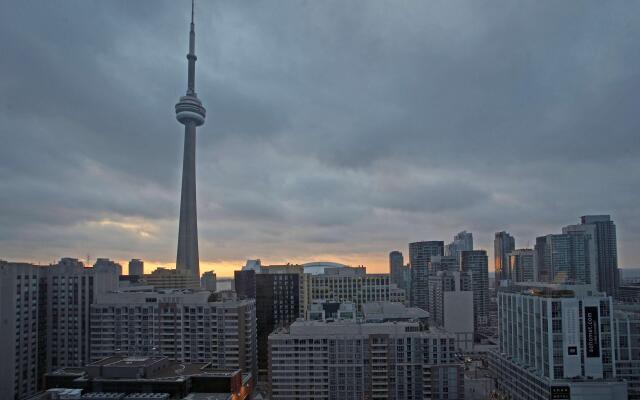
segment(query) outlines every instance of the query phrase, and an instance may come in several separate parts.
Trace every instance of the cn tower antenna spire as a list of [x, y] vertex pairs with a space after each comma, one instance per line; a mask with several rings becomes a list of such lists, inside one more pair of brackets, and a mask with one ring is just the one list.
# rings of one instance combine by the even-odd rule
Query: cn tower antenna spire
[[198, 279], [200, 279], [197, 223], [196, 190], [196, 170], [195, 165], [196, 143], [196, 127], [203, 125], [205, 120], [206, 112], [195, 91], [195, 65], [197, 58], [195, 54], [195, 30], [194, 17], [195, 1], [191, 0], [191, 19], [189, 37], [189, 51], [187, 55], [188, 65], [188, 81], [186, 95], [181, 97], [175, 108], [177, 120], [185, 126], [184, 154], [183, 163], [178, 243], [176, 263], [176, 269], [181, 272], [189, 274]]
[[194, 14], [195, 0], [192, 0], [191, 15], [190, 31], [189, 38], [189, 52], [187, 56], [188, 62], [188, 83], [187, 94], [195, 95], [195, 63], [197, 59], [195, 52], [195, 33]]

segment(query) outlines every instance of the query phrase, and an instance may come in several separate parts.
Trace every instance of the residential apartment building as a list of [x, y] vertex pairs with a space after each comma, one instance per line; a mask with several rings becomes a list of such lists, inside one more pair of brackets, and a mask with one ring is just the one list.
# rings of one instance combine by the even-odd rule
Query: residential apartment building
[[460, 269], [460, 262], [459, 258], [461, 253], [458, 253], [458, 256], [432, 256], [429, 263], [429, 267], [430, 275], [434, 275], [441, 271], [458, 272]]
[[552, 283], [563, 284], [592, 285], [596, 288], [597, 272], [597, 254], [593, 234], [588, 232], [584, 229], [573, 229], [577, 226], [569, 226], [564, 228], [562, 234], [552, 234], [536, 238], [535, 253], [536, 268], [541, 281]]
[[410, 288], [410, 270], [408, 266], [404, 264], [404, 258], [402, 252], [398, 251], [392, 251], [389, 255], [390, 275], [390, 279], [391, 283], [396, 284], [398, 288], [399, 288], [405, 291], [405, 297], [409, 298], [408, 297]]
[[455, 235], [452, 242], [446, 245], [444, 251], [444, 255], [454, 257], [459, 261], [461, 251], [468, 251], [473, 250], [473, 236], [471, 232], [463, 231]]
[[624, 303], [635, 304], [640, 304], [640, 283], [636, 283], [634, 284], [624, 284], [619, 286], [617, 290], [616, 300]]
[[411, 273], [411, 305], [428, 311], [428, 277], [431, 273], [429, 264], [433, 256], [444, 256], [444, 241], [423, 241], [409, 244], [409, 253]]
[[[90, 322], [90, 306], [94, 302], [96, 293], [100, 290], [105, 291], [115, 289], [118, 284], [118, 270], [106, 267], [106, 259], [101, 259], [104, 264], [99, 269], [93, 268], [85, 268], [82, 262], [71, 258], [62, 258], [59, 263], [45, 268], [45, 276], [47, 292], [46, 302], [47, 328], [47, 370], [52, 370], [64, 367], [81, 367], [89, 361], [89, 343], [88, 339]], [[97, 286], [102, 285], [101, 290]]]
[[533, 282], [538, 281], [535, 260], [535, 252], [531, 249], [516, 249], [508, 254], [508, 261], [509, 275], [513, 282]]
[[109, 273], [118, 276], [122, 275], [122, 266], [118, 263], [107, 258], [97, 258], [93, 266], [93, 270], [105, 273]]
[[255, 356], [257, 349], [255, 300], [236, 300], [212, 301], [211, 292], [205, 291], [175, 290], [137, 291], [133, 289], [102, 294], [98, 296], [96, 303], [91, 306], [91, 325], [90, 336], [91, 362], [119, 354], [131, 356], [161, 354], [173, 360], [188, 362], [211, 362], [220, 369], [239, 369], [245, 372], [256, 373], [256, 360]]
[[614, 304], [614, 320], [615, 344], [614, 342], [616, 377], [628, 383], [628, 395], [629, 400], [640, 400], [640, 306], [636, 305], [631, 306], [626, 305]]
[[279, 330], [269, 336], [269, 374], [270, 394], [272, 399], [406, 399], [458, 399], [464, 396], [463, 368], [457, 363], [455, 338], [449, 334], [423, 330], [419, 322], [401, 322], [367, 323], [348, 321], [325, 322], [321, 321], [296, 321], [289, 328]]
[[128, 264], [128, 275], [133, 276], [142, 277], [144, 274], [144, 263], [142, 260], [138, 259], [131, 259]]
[[0, 343], [0, 355], [4, 361], [0, 366], [0, 391], [10, 399], [21, 399], [31, 395], [40, 389], [43, 374], [55, 368], [84, 366], [89, 360], [89, 310], [98, 293], [112, 290], [118, 286], [118, 269], [105, 266], [108, 260], [104, 259], [98, 268], [86, 268], [79, 260], [64, 257], [56, 265], [40, 266], [24, 263], [14, 263], [0, 262], [0, 324], [3, 339]]
[[24, 263], [8, 263], [0, 261], [0, 329], [2, 336], [0, 343], [0, 355], [2, 359], [0, 366], [0, 391], [6, 399], [22, 399], [34, 394], [41, 388], [41, 378], [47, 370], [46, 343], [46, 324], [47, 320], [46, 299], [46, 280], [44, 273], [45, 267], [40, 267]]
[[211, 271], [207, 271], [202, 274], [201, 279], [201, 288], [210, 292], [215, 293], [217, 290], [217, 280], [215, 272]]
[[508, 254], [515, 250], [515, 238], [505, 231], [495, 232], [494, 243], [494, 268], [496, 279], [496, 281], [512, 279], [508, 266], [509, 266], [509, 261]]
[[598, 290], [607, 294], [615, 297], [620, 283], [617, 254], [617, 246], [616, 225], [611, 219], [609, 215], [588, 215], [581, 217], [581, 225], [586, 226], [592, 226], [595, 234], [595, 244], [597, 261], [597, 280]]
[[429, 277], [429, 311], [431, 324], [444, 329], [448, 332], [455, 335], [457, 344], [461, 350], [471, 350], [473, 346], [474, 336], [473, 293], [472, 289], [471, 274], [463, 272], [440, 271]]
[[[390, 283], [390, 279], [389, 274], [367, 274], [365, 267], [357, 267], [355, 268], [348, 267], [344, 268], [326, 268], [323, 274], [310, 276], [311, 284], [311, 300], [317, 302], [317, 301], [338, 302], [353, 302], [356, 306], [357, 310], [360, 311], [363, 303], [375, 301], [390, 301], [392, 285]], [[393, 294], [397, 298], [398, 294]]]
[[461, 272], [469, 273], [472, 284], [471, 288], [473, 292], [473, 304], [474, 326], [476, 332], [479, 328], [488, 324], [489, 316], [489, 292], [488, 269], [488, 258], [485, 250], [474, 250], [472, 251], [463, 251], [461, 254], [461, 261], [460, 266]]
[[498, 292], [499, 350], [490, 353], [490, 364], [497, 378], [497, 387], [504, 394], [515, 400], [524, 399], [538, 400], [554, 398], [575, 399], [627, 399], [627, 384], [618, 380], [615, 365], [615, 336], [612, 298], [593, 291], [593, 287], [582, 285], [558, 285], [537, 283], [533, 285], [524, 284], [503, 288]]

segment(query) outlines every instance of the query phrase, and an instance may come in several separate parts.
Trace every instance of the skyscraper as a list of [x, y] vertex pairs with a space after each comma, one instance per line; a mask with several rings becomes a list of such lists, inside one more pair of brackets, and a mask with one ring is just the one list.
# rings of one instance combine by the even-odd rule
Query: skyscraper
[[181, 97], [175, 108], [177, 120], [185, 126], [185, 132], [183, 166], [178, 244], [176, 266], [178, 270], [190, 273], [199, 280], [200, 279], [197, 226], [196, 195], [196, 176], [195, 163], [196, 127], [203, 125], [205, 120], [206, 111], [198, 97], [195, 91], [195, 63], [197, 58], [195, 54], [194, 5], [192, 0], [191, 21], [190, 28], [188, 62], [188, 85], [186, 95]]
[[430, 275], [434, 275], [441, 271], [457, 272], [460, 268], [460, 262], [456, 256], [432, 256], [429, 265], [429, 269]]
[[[286, 327], [300, 316], [300, 274], [294, 273], [257, 273], [251, 271], [235, 271], [235, 282], [236, 290], [241, 289], [244, 298], [255, 299], [256, 309], [258, 355], [258, 369], [266, 374], [268, 364], [268, 349], [267, 342], [268, 336], [275, 328]], [[243, 287], [246, 282], [247, 275], [252, 278], [252, 285]], [[252, 288], [254, 293], [248, 293]]]
[[400, 284], [402, 276], [402, 272], [401, 269], [404, 265], [404, 258], [402, 252], [398, 251], [391, 251], [389, 254], [390, 276], [392, 283]]
[[411, 273], [411, 302], [412, 306], [418, 307], [428, 311], [428, 277], [430, 273], [429, 266], [432, 256], [440, 256], [444, 255], [444, 241], [422, 241], [409, 244], [409, 253]]
[[564, 234], [550, 234], [536, 239], [535, 254], [536, 268], [541, 281], [557, 283], [588, 284], [595, 285], [594, 263], [596, 259], [592, 236], [582, 231], [574, 231], [569, 229], [572, 227], [566, 227]]
[[488, 322], [489, 295], [488, 272], [488, 258], [485, 250], [476, 250], [472, 251], [463, 251], [461, 254], [461, 271], [471, 274], [471, 285], [473, 293], [474, 325], [476, 329], [481, 326], [485, 326]]
[[534, 261], [534, 250], [530, 249], [517, 249], [508, 254], [509, 264], [509, 268], [511, 279], [515, 282], [532, 282], [537, 281], [537, 274]]
[[598, 290], [606, 293], [611, 296], [616, 296], [619, 285], [619, 275], [617, 255], [617, 246], [616, 227], [609, 215], [588, 215], [581, 217], [581, 225], [593, 225], [595, 229], [595, 239], [597, 262], [597, 280]]
[[393, 251], [389, 253], [390, 275], [390, 281], [398, 286], [398, 288], [403, 289], [408, 297], [410, 276], [409, 278], [408, 273], [408, 267], [404, 263], [404, 258], [402, 252], [398, 251]]
[[460, 252], [473, 250], [473, 236], [471, 232], [463, 231], [455, 235], [453, 241], [445, 246], [445, 255], [456, 257], [459, 261]]
[[506, 279], [511, 279], [509, 272], [509, 263], [508, 254], [515, 249], [515, 238], [505, 231], [495, 232], [494, 245], [494, 260], [495, 276], [496, 282]]

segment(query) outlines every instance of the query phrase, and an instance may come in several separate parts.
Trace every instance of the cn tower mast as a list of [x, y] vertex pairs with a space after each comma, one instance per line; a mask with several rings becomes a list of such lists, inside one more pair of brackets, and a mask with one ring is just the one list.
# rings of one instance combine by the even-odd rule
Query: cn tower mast
[[186, 95], [181, 97], [175, 108], [177, 120], [185, 126], [185, 134], [182, 179], [180, 214], [176, 267], [178, 271], [188, 273], [199, 279], [200, 278], [197, 224], [196, 185], [195, 153], [196, 139], [196, 127], [203, 125], [205, 120], [206, 112], [195, 91], [195, 63], [197, 58], [195, 52], [194, 0], [192, 0], [190, 32], [189, 37], [189, 51], [187, 55], [188, 65], [188, 82]]

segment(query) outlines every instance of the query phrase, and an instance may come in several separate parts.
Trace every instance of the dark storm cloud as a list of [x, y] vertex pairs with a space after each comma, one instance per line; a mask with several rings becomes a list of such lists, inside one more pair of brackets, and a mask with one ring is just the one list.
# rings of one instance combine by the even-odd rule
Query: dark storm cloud
[[[197, 19], [197, 90], [209, 113], [198, 137], [199, 224], [203, 259], [236, 260], [251, 256], [283, 260], [327, 254], [349, 257], [383, 254], [412, 240], [449, 238], [460, 229], [472, 230], [480, 247], [491, 248], [492, 232], [509, 228], [522, 246], [541, 234], [552, 233], [586, 213], [611, 213], [619, 226], [621, 260], [624, 265], [640, 265], [638, 188], [640, 184], [640, 120], [637, 116], [640, 58], [637, 48], [639, 4], [635, 2], [526, 2], [498, 4], [447, 1], [390, 3], [386, 2], [214, 2], [200, 1]], [[87, 251], [113, 257], [139, 257], [171, 261], [175, 248], [182, 141], [182, 128], [174, 119], [172, 107], [185, 89], [188, 1], [31, 1], [0, 5], [0, 139], [0, 258], [46, 260], [65, 255], [83, 256]]]

